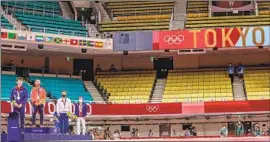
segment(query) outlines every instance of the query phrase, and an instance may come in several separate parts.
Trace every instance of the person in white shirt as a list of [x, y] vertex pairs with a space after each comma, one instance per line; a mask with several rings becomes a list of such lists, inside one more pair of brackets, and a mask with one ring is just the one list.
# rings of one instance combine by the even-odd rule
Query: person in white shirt
[[119, 140], [120, 138], [120, 134], [119, 130], [115, 130], [113, 136], [114, 140]]
[[57, 109], [57, 114], [59, 117], [60, 132], [63, 134], [67, 134], [69, 130], [69, 120], [68, 116], [71, 112], [72, 110], [72, 106], [71, 101], [70, 99], [66, 97], [67, 93], [66, 91], [62, 91], [62, 96], [59, 100], [58, 98], [56, 109]]

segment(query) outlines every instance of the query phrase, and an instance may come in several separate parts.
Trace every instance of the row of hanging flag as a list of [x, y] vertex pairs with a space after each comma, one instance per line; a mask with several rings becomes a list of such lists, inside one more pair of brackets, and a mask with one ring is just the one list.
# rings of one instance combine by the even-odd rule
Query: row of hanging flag
[[47, 43], [62, 44], [74, 46], [85, 46], [89, 47], [102, 48], [106, 45], [103, 44], [105, 43], [101, 41], [89, 40], [81, 39], [63, 38], [65, 37], [49, 36], [39, 35], [22, 33], [6, 32], [1, 32], [1, 38], [4, 39], [10, 39], [23, 40], [39, 42]]

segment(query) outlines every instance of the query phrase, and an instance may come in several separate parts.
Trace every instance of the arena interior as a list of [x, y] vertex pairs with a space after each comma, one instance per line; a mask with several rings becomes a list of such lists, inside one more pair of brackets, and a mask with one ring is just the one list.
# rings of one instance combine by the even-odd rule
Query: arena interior
[[[32, 130], [40, 128], [55, 128], [54, 115], [57, 110], [55, 101], [61, 98], [61, 93], [64, 89], [72, 103], [71, 116], [74, 116], [76, 104], [81, 95], [86, 106], [87, 113], [85, 119], [86, 131], [84, 135], [89, 136], [83, 141], [269, 141], [270, 127], [270, 1], [266, 0], [237, 1], [183, 0], [154, 0], [144, 1], [114, 0], [50, 1], [22, 1], [2, 0], [0, 8], [1, 18], [1, 127], [1, 138], [3, 142], [11, 139], [8, 122], [14, 109], [11, 90], [16, 86], [16, 79], [23, 78], [23, 86], [29, 93], [25, 107], [25, 129]], [[32, 125], [33, 104], [30, 96], [36, 80], [40, 80], [42, 86], [46, 92], [46, 103], [44, 103], [44, 124], [39, 126], [40, 114], [36, 115], [36, 124]], [[69, 123], [68, 134], [62, 135], [57, 139], [60, 134], [32, 134], [28, 136], [24, 133], [24, 139], [39, 140], [52, 140], [50, 135], [55, 137], [54, 141], [61, 140], [81, 141], [75, 138], [77, 134], [77, 118], [69, 116]], [[243, 129], [238, 133], [238, 120]], [[223, 127], [227, 129], [226, 135], [221, 131]]]

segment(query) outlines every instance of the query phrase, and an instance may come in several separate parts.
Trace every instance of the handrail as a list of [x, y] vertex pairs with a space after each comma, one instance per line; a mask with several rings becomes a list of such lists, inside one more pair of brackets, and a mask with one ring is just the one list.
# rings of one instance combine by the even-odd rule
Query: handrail
[[[72, 32], [73, 37], [74, 36], [78, 36], [79, 35], [81, 37], [89, 37], [88, 33], [89, 32], [85, 31], [85, 35], [83, 34], [84, 32], [82, 31], [66, 30], [63, 29], [49, 28], [37, 26], [27, 26], [30, 32], [32, 30], [30, 29], [37, 28], [35, 29], [40, 29], [41, 34], [42, 33], [47, 33], [45, 32], [49, 30], [53, 31], [57, 31], [57, 35], [58, 34], [61, 35], [65, 35], [64, 31], [65, 32]], [[46, 32], [50, 34], [52, 33], [48, 32]], [[56, 34], [56, 33], [54, 33], [52, 34]], [[78, 35], [75, 34], [77, 33]]]

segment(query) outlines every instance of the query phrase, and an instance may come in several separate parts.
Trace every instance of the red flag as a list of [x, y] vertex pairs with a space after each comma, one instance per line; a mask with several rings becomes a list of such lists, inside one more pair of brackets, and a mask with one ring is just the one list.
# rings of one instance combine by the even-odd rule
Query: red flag
[[78, 45], [78, 40], [74, 39], [70, 39], [70, 45]]
[[1, 32], [1, 38], [7, 38], [8, 37], [8, 33], [6, 32]]

